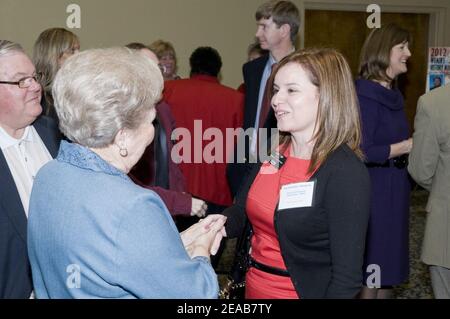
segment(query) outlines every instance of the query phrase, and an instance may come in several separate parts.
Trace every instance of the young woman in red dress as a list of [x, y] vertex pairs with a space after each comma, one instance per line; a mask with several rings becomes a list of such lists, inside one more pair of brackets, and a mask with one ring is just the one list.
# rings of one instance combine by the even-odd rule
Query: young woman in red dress
[[293, 53], [278, 64], [272, 77], [273, 87], [272, 107], [277, 120], [280, 138], [272, 154], [283, 154], [274, 161], [259, 163], [250, 173], [235, 201], [234, 205], [223, 212], [228, 218], [226, 229], [229, 237], [235, 237], [241, 234], [248, 218], [253, 234], [251, 239], [250, 264], [246, 277], [246, 298], [254, 299], [291, 298], [353, 298], [361, 288], [364, 245], [369, 213], [369, 178], [367, 170], [362, 161], [362, 154], [359, 147], [361, 135], [359, 111], [351, 73], [347, 63], [341, 54], [331, 49], [310, 49]]

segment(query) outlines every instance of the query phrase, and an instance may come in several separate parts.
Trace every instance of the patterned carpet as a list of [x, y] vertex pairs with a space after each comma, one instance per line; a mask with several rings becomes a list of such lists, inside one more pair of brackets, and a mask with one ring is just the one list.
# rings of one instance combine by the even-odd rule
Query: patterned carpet
[[426, 218], [425, 208], [428, 197], [428, 192], [422, 189], [420, 190], [414, 190], [411, 197], [410, 218], [410, 274], [409, 281], [395, 289], [395, 296], [399, 299], [432, 299], [433, 295], [430, 280], [430, 276], [426, 265], [420, 261], [420, 254]]
[[[396, 299], [433, 299], [429, 273], [426, 266], [420, 260], [420, 252], [424, 229], [426, 216], [425, 207], [428, 196], [428, 192], [422, 189], [415, 189], [412, 193], [410, 215], [410, 261], [411, 261], [409, 281], [402, 285], [395, 288], [394, 293]], [[222, 287], [226, 279], [226, 274], [230, 267], [233, 259], [234, 249], [236, 244], [236, 240], [227, 240], [223, 254], [220, 259], [217, 269], [219, 276], [219, 282]]]

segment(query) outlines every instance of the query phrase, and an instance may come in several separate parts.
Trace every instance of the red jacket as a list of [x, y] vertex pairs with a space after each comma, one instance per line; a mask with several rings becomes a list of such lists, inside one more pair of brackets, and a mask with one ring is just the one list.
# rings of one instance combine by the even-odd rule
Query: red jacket
[[[187, 189], [189, 193], [206, 201], [219, 205], [227, 206], [233, 204], [226, 176], [226, 147], [234, 149], [234, 141], [226, 141], [226, 128], [234, 129], [242, 127], [243, 119], [243, 110], [244, 96], [240, 92], [220, 84], [217, 78], [205, 75], [195, 75], [188, 79], [165, 82], [164, 99], [171, 106], [177, 128], [185, 128], [191, 133], [191, 163], [181, 162], [180, 167], [186, 179]], [[217, 128], [222, 132], [224, 149], [222, 150], [221, 163], [206, 163], [202, 155], [206, 146], [218, 138], [214, 137], [210, 140], [203, 141], [203, 133], [209, 128]], [[194, 149], [194, 120], [201, 120], [202, 136], [196, 137], [201, 140], [202, 149]], [[201, 163], [194, 163], [195, 157], [201, 158]]]

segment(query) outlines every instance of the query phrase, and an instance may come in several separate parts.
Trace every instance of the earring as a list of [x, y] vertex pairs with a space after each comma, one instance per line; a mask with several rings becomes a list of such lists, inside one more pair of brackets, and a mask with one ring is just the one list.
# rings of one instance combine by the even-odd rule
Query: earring
[[124, 148], [120, 147], [120, 149], [119, 153], [121, 157], [126, 157], [128, 156], [128, 152], [126, 148]]

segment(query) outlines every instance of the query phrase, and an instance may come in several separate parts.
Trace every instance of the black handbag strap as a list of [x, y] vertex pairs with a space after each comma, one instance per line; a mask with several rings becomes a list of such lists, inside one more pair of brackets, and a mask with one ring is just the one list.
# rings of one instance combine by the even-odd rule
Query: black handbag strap
[[251, 244], [251, 239], [253, 232], [251, 225], [247, 217], [246, 220], [243, 232], [238, 239], [236, 247], [236, 251], [232, 266], [230, 272], [230, 276], [232, 280], [236, 283], [244, 281], [247, 270], [249, 266], [249, 261], [250, 255], [249, 255]]

